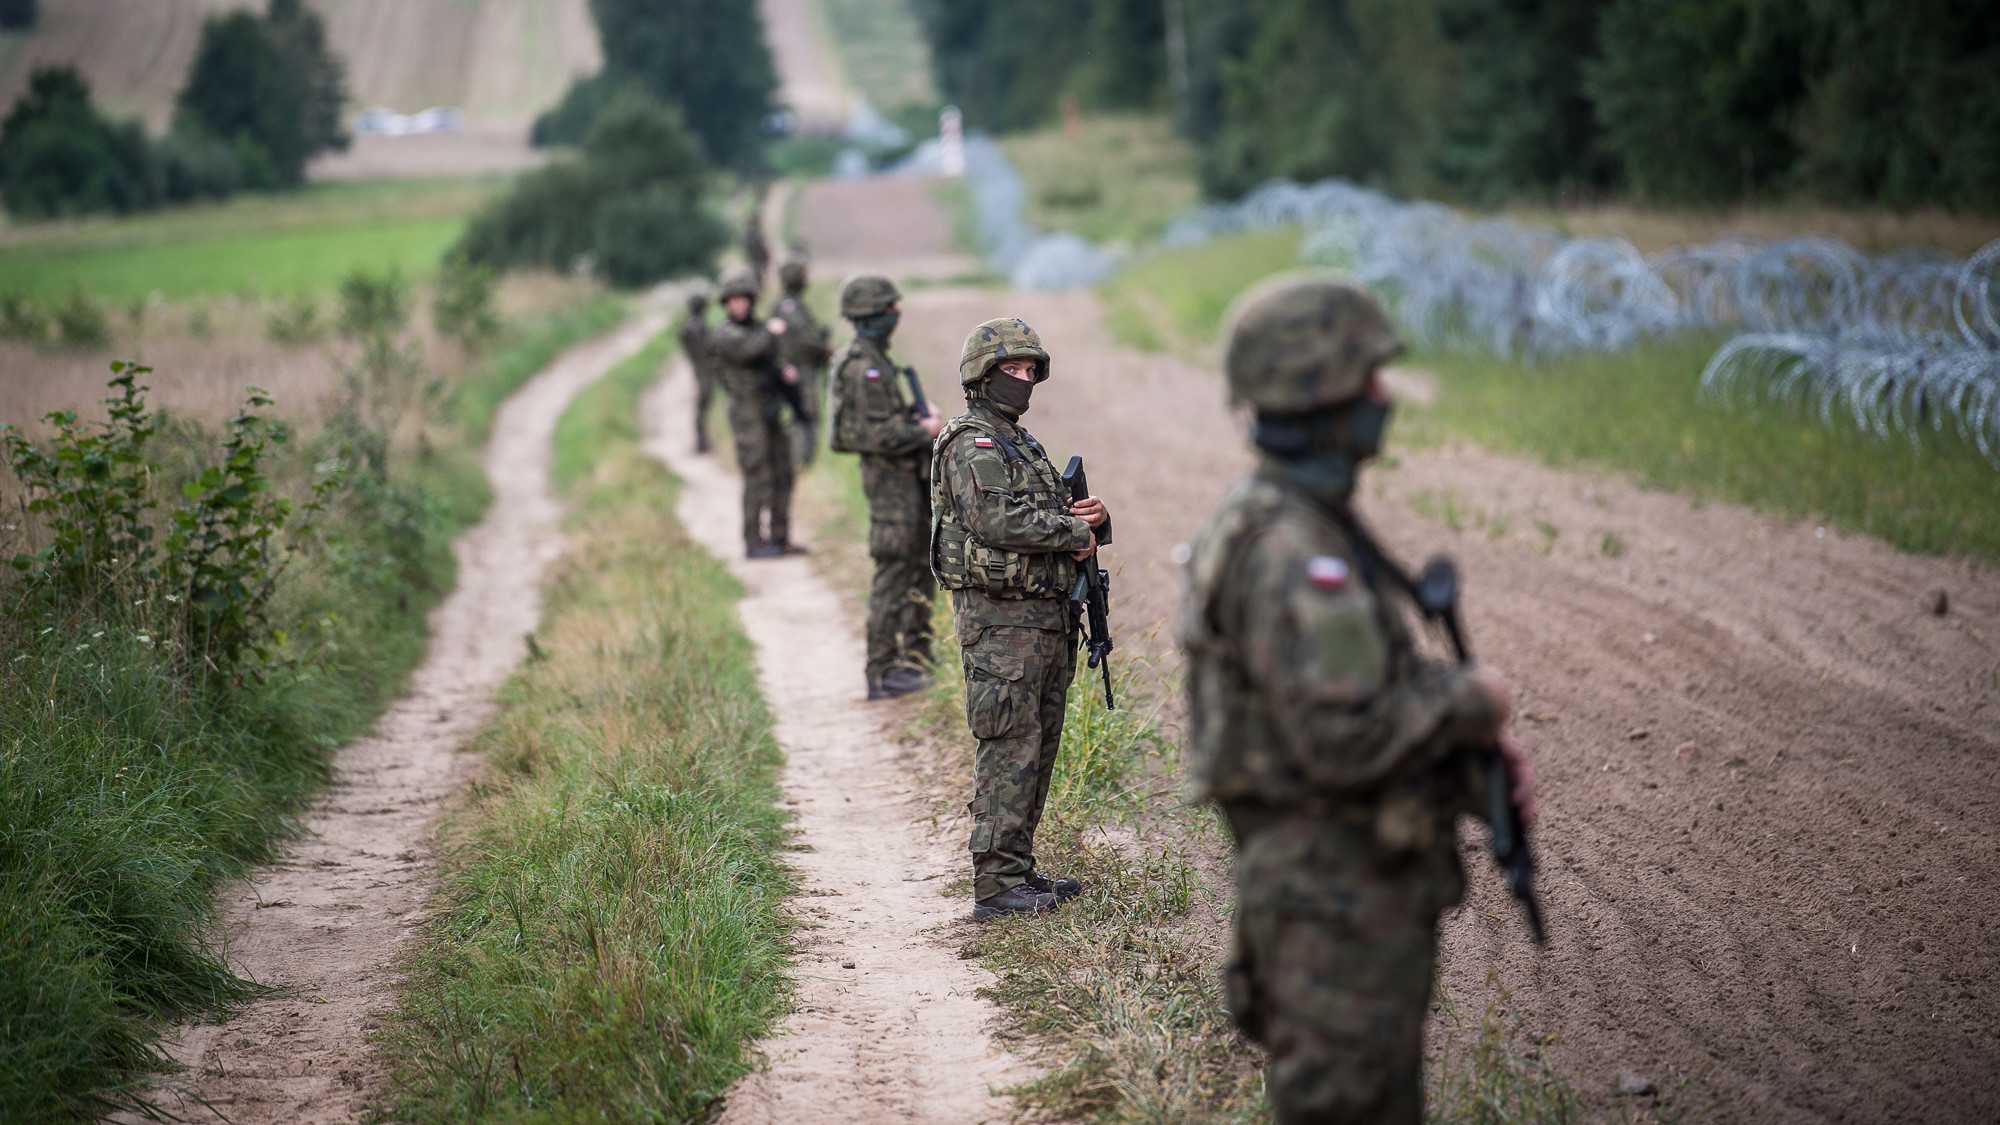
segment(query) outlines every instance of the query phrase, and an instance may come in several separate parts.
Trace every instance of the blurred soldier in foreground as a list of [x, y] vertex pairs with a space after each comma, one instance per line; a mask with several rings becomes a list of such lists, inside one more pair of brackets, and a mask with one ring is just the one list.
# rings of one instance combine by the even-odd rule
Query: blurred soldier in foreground
[[784, 292], [772, 314], [786, 325], [779, 341], [779, 360], [789, 369], [787, 377], [797, 389], [798, 424], [793, 431], [795, 458], [800, 466], [810, 465], [816, 452], [818, 420], [822, 411], [825, 367], [831, 354], [829, 329], [815, 321], [803, 297], [809, 282], [807, 265], [803, 258], [792, 256], [778, 268]]
[[710, 353], [716, 365], [716, 373], [729, 396], [728, 416], [744, 487], [743, 507], [746, 553], [749, 558], [766, 558], [803, 551], [789, 542], [789, 503], [794, 479], [793, 450], [784, 419], [787, 390], [784, 369], [778, 357], [778, 335], [786, 329], [776, 317], [760, 322], [754, 319], [758, 285], [748, 268], [736, 267], [723, 274], [718, 290], [727, 315], [709, 334]]
[[714, 366], [710, 355], [705, 314], [708, 298], [705, 291], [697, 290], [687, 297], [688, 314], [679, 329], [679, 340], [694, 376], [696, 385], [694, 420], [697, 453], [708, 453], [711, 447], [707, 434], [707, 414], [714, 387]]
[[[1249, 298], [1230, 338], [1226, 361], [1231, 398], [1255, 408], [1259, 467], [1235, 488], [1192, 547], [1183, 620], [1194, 775], [1199, 794], [1221, 805], [1237, 845], [1236, 951], [1224, 978], [1228, 1006], [1245, 1033], [1270, 1049], [1266, 1086], [1278, 1122], [1416, 1125], [1421, 1119], [1421, 1032], [1433, 985], [1436, 921], [1464, 892], [1453, 823], [1458, 813], [1484, 808], [1483, 754], [1510, 717], [1510, 691], [1495, 674], [1431, 661], [1416, 652], [1408, 619], [1412, 590], [1351, 509], [1360, 466], [1379, 451], [1390, 407], [1379, 368], [1404, 349], [1373, 297], [1353, 286], [1315, 279], [1292, 282]], [[1533, 789], [1525, 757], [1505, 743], [1523, 819], [1532, 816]]]
[[1110, 530], [1108, 511], [1095, 495], [1072, 503], [1059, 473], [1035, 438], [1018, 424], [1035, 387], [1049, 377], [1049, 357], [1037, 334], [1019, 319], [996, 319], [977, 326], [965, 341], [959, 370], [969, 409], [946, 425], [935, 444], [931, 465], [931, 563], [938, 581], [950, 591], [963, 660], [969, 727], [977, 740], [970, 843], [975, 875], [975, 919], [1049, 910], [1082, 890], [1077, 880], [1046, 877], [1036, 872], [1033, 846], [1061, 739], [1066, 697], [1076, 667], [1069, 596], [1077, 577], [1077, 565]]
[[868, 608], [866, 681], [870, 700], [904, 695], [924, 687], [931, 664], [931, 621], [935, 584], [925, 550], [931, 526], [930, 446], [942, 427], [941, 414], [923, 398], [914, 370], [897, 366], [887, 352], [899, 315], [899, 292], [888, 278], [876, 275], [850, 277], [840, 292], [840, 314], [854, 324], [856, 335], [840, 359], [832, 384], [830, 445], [837, 451], [860, 453], [861, 476], [870, 511], [868, 545], [875, 567]]

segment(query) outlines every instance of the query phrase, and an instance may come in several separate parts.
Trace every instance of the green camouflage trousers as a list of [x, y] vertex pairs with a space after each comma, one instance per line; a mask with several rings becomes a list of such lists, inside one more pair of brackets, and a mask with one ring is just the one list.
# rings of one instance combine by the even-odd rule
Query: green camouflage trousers
[[1463, 880], [1450, 839], [1421, 851], [1392, 853], [1377, 843], [1373, 825], [1365, 818], [1347, 824], [1332, 816], [1250, 816], [1234, 806], [1227, 811], [1238, 838], [1236, 952], [1223, 980], [1229, 1007], [1244, 1032], [1269, 1049], [1265, 1087], [1279, 1125], [1418, 1125], [1422, 1117], [1422, 1030], [1434, 983], [1437, 918], [1462, 895]]
[[932, 615], [936, 587], [927, 556], [931, 514], [928, 480], [928, 452], [900, 455], [863, 454], [860, 459], [862, 485], [870, 506], [869, 551], [876, 565], [868, 604], [866, 675], [873, 682], [900, 663], [930, 664]]
[[794, 476], [793, 449], [787, 427], [782, 423], [782, 414], [752, 400], [732, 399], [729, 405], [729, 418], [743, 484], [743, 520], [746, 545], [754, 546], [762, 541], [783, 542], [789, 539], [789, 505]]
[[976, 899], [986, 899], [1025, 881], [1034, 870], [1033, 839], [1043, 812], [1061, 738], [1068, 689], [1074, 674], [1075, 650], [1066, 632], [1016, 626], [987, 626], [963, 650], [968, 722], [978, 744], [975, 755], [974, 798], [968, 807], [974, 821], [969, 844], [973, 859]]

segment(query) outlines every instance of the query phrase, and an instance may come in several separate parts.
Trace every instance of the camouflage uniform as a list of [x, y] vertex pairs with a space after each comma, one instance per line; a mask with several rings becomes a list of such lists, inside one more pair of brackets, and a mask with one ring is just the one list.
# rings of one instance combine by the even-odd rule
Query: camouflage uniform
[[1058, 472], [1037, 440], [978, 393], [980, 384], [999, 359], [1035, 355], [1046, 379], [1046, 355], [1030, 328], [1015, 319], [981, 324], [968, 340], [960, 377], [968, 386], [969, 411], [947, 423], [935, 443], [931, 466], [931, 563], [940, 584], [950, 590], [965, 676], [968, 724], [977, 741], [971, 839], [976, 901], [1035, 880], [1033, 846], [1061, 739], [1067, 692], [1075, 672], [1074, 617], [1067, 600], [1078, 571], [1069, 553], [1089, 548], [1093, 534], [1085, 520], [1068, 514], [1068, 495]]
[[834, 375], [831, 402], [833, 421], [830, 444], [837, 451], [859, 453], [862, 482], [870, 510], [868, 548], [876, 566], [868, 605], [866, 675], [872, 685], [898, 665], [930, 665], [931, 613], [936, 588], [924, 547], [931, 522], [930, 467], [931, 436], [914, 417], [914, 403], [899, 368], [876, 341], [857, 336], [843, 354]]
[[[753, 550], [789, 545], [789, 504], [794, 478], [793, 453], [784, 419], [784, 401], [777, 387], [777, 340], [754, 314], [744, 322], [725, 317], [708, 335], [718, 380], [729, 395], [728, 416], [744, 485], [743, 516], [746, 546]], [[732, 293], [754, 295], [755, 289], [745, 269], [726, 275], [721, 289], [725, 302]]]
[[688, 299], [689, 314], [679, 328], [679, 339], [696, 381], [696, 395], [694, 407], [694, 423], [697, 452], [706, 452], [710, 447], [707, 431], [707, 416], [715, 385], [714, 364], [709, 352], [708, 331], [704, 314], [706, 297], [698, 293]]
[[[1406, 617], [1413, 604], [1348, 508], [1353, 478], [1331, 484], [1268, 454], [1253, 475], [1238, 485], [1192, 546], [1182, 629], [1187, 661], [1191, 765], [1198, 793], [1222, 806], [1237, 840], [1236, 952], [1224, 978], [1230, 1008], [1245, 1032], [1271, 1050], [1265, 1084], [1279, 1123], [1360, 1122], [1414, 1125], [1421, 1119], [1421, 1032], [1433, 985], [1436, 919], [1460, 899], [1464, 883], [1455, 848], [1454, 820], [1480, 793], [1481, 775], [1468, 748], [1493, 730], [1491, 703], [1464, 671], [1419, 656]], [[1305, 329], [1361, 341], [1333, 363], [1359, 364], [1353, 384], [1399, 350], [1335, 317]], [[1266, 397], [1244, 391], [1232, 342], [1232, 388], [1261, 406]], [[1252, 310], [1237, 336], [1273, 327]]]
[[830, 329], [815, 321], [804, 299], [806, 276], [804, 264], [795, 259], [786, 262], [779, 270], [785, 293], [771, 312], [788, 326], [778, 342], [780, 363], [792, 365], [798, 373], [799, 402], [802, 407], [793, 438], [796, 462], [800, 465], [809, 465], [815, 456], [816, 428], [824, 399], [825, 367], [832, 353]]

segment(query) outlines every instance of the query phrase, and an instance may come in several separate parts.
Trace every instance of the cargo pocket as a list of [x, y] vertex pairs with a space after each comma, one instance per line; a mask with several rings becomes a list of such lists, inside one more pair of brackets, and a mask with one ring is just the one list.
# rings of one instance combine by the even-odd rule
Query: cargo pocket
[[975, 738], [988, 739], [1012, 737], [1025, 725], [1034, 702], [1028, 699], [1026, 686], [1023, 682], [1027, 657], [1018, 654], [994, 653], [969, 650], [964, 653], [968, 725]]
[[902, 558], [922, 555], [922, 539], [928, 535], [928, 527], [917, 523], [912, 519], [871, 520], [868, 538], [868, 547], [871, 558]]
[[975, 856], [983, 855], [993, 850], [995, 831], [991, 823], [981, 823], [973, 825], [968, 846], [969, 852]]

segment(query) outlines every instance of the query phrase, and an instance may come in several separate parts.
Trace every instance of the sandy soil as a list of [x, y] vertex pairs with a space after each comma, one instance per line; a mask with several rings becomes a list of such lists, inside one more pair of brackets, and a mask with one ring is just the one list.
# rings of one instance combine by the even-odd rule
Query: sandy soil
[[[1386, 539], [1414, 562], [1435, 549], [1455, 553], [1467, 573], [1470, 629], [1482, 656], [1516, 680], [1525, 714], [1516, 731], [1539, 758], [1547, 809], [1540, 835], [1552, 947], [1537, 955], [1482, 855], [1468, 849], [1475, 894], [1445, 925], [1446, 981], [1476, 1017], [1495, 963], [1529, 1032], [1561, 1035], [1558, 1062], [1598, 1093], [1625, 1067], [1664, 1082], [1710, 1064], [1698, 1091], [1720, 1121], [1992, 1121], [2000, 1111], [2000, 1033], [1993, 812], [2000, 766], [2000, 579], [1989, 568], [1901, 554], [1877, 541], [1532, 463], [1473, 449], [1401, 450], [1374, 475], [1364, 503]], [[992, 315], [1022, 315], [1040, 330], [1056, 359], [1027, 422], [1059, 458], [1082, 452], [1117, 521], [1116, 623], [1123, 638], [1171, 637], [1179, 578], [1170, 557], [1249, 462], [1216, 372], [1114, 345], [1093, 296], [936, 288], [910, 294], [896, 350], [947, 404], [963, 333]], [[838, 244], [862, 193], [807, 193], [803, 231], [817, 245]], [[1944, 616], [1925, 608], [1932, 589], [1949, 592]], [[855, 214], [853, 229], [880, 229], [882, 214]]]
[[730, 467], [691, 451], [692, 379], [679, 363], [641, 405], [648, 447], [686, 481], [678, 514], [693, 535], [728, 564], [747, 591], [738, 609], [758, 653], [761, 687], [776, 718], [776, 735], [786, 755], [783, 803], [796, 817], [798, 851], [793, 858], [805, 889], [796, 906], [803, 927], [796, 1011], [762, 1048], [771, 1060], [767, 1070], [747, 1077], [729, 1094], [722, 1121], [730, 1125], [813, 1121], [970, 1123], [1007, 1120], [1009, 1104], [990, 1091], [1027, 1077], [1018, 1060], [994, 1048], [985, 1030], [997, 1013], [974, 993], [993, 978], [955, 953], [970, 915], [966, 895], [944, 896], [943, 887], [965, 867], [961, 841], [920, 824], [929, 811], [914, 786], [908, 752], [898, 734], [911, 720], [905, 704], [865, 702], [862, 640], [843, 595], [804, 557], [752, 562], [742, 559], [739, 479]]
[[553, 426], [572, 397], [662, 329], [667, 317], [655, 309], [607, 336], [568, 351], [501, 406], [484, 462], [495, 496], [487, 517], [458, 543], [458, 587], [431, 616], [432, 642], [408, 694], [385, 714], [372, 736], [339, 752], [336, 781], [303, 819], [306, 833], [283, 862], [260, 870], [222, 906], [229, 958], [238, 973], [280, 990], [227, 1023], [183, 1027], [174, 1054], [190, 1068], [160, 1095], [166, 1107], [192, 1121], [315, 1123], [356, 1121], [382, 1068], [365, 1041], [376, 1012], [393, 1004], [393, 960], [423, 919], [432, 886], [432, 828], [441, 806], [478, 763], [456, 751], [494, 712], [491, 696], [517, 664], [540, 615], [540, 573], [561, 551], [561, 508], [546, 482]]
[[825, 133], [841, 132], [855, 103], [842, 62], [824, 25], [825, 17], [818, 0], [758, 0], [768, 43], [782, 81], [773, 101], [791, 107], [797, 115], [800, 132]]

